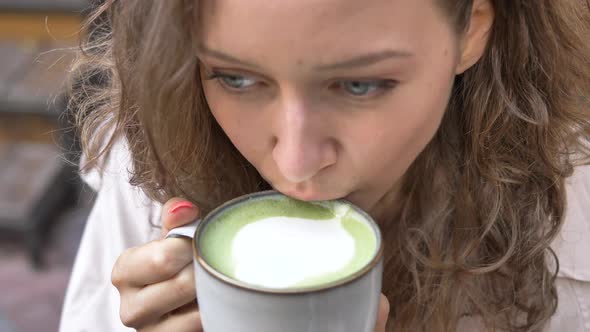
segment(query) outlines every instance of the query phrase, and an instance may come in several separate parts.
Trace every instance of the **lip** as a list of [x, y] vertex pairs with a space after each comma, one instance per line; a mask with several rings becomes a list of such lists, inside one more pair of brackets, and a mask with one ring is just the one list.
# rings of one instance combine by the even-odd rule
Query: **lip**
[[[273, 182], [269, 177], [262, 176], [264, 180], [270, 185], [272, 189], [282, 194], [301, 201], [322, 201], [343, 199], [346, 195], [338, 195], [328, 194], [328, 195], [314, 187], [318, 187], [317, 183], [312, 183], [311, 179], [305, 182], [295, 183], [289, 182], [282, 179]], [[314, 189], [309, 190], [310, 186]]]

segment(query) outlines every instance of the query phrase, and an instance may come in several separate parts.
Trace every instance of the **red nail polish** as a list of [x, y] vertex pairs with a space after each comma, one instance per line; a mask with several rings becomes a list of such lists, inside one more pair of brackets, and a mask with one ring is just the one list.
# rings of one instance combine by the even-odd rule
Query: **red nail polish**
[[194, 205], [191, 203], [187, 201], [182, 201], [174, 205], [170, 208], [169, 213], [173, 214], [177, 212], [182, 209], [189, 208], [194, 208]]

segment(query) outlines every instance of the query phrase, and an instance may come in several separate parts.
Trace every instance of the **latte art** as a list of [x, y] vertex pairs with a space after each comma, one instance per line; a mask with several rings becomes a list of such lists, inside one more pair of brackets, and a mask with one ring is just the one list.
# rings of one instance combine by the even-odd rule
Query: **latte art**
[[286, 288], [295, 286], [313, 277], [318, 277], [341, 270], [350, 262], [354, 255], [355, 246], [354, 239], [342, 226], [339, 219], [320, 221], [298, 218], [280, 217], [267, 218], [245, 226], [237, 235], [233, 242], [232, 251], [232, 258], [235, 265], [234, 277], [239, 280], [253, 284], [275, 288]]
[[326, 284], [343, 278], [356, 272], [370, 262], [376, 251], [376, 238], [373, 230], [363, 216], [344, 203], [338, 202], [326, 202], [316, 203], [302, 202], [283, 197], [255, 201], [229, 209], [219, 216], [216, 221], [207, 226], [202, 237], [201, 244], [203, 255], [208, 263], [214, 268], [230, 277], [248, 284], [275, 289], [301, 288]]

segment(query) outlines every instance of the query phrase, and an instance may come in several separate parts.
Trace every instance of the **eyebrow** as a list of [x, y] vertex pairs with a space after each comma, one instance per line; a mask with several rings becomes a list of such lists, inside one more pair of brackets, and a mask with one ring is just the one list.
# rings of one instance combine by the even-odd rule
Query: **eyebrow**
[[197, 47], [198, 52], [202, 55], [211, 57], [219, 59], [227, 62], [231, 62], [242, 65], [257, 68], [261, 68], [257, 65], [240, 59], [228, 54], [226, 54], [220, 51], [211, 49], [202, 44]]
[[387, 60], [394, 58], [408, 58], [413, 56], [413, 54], [409, 52], [397, 50], [386, 49], [386, 50], [379, 51], [358, 56], [336, 63], [318, 66], [316, 69], [325, 71], [330, 70], [348, 69], [362, 67], [371, 65]]
[[[398, 50], [385, 49], [383, 50], [358, 56], [336, 63], [318, 66], [314, 69], [323, 71], [347, 69], [362, 67], [371, 65], [394, 58], [409, 58], [414, 55], [410, 52]], [[202, 55], [216, 58], [221, 60], [255, 68], [260, 68], [260, 66], [250, 62], [245, 61], [231, 55], [207, 47], [201, 44], [198, 48], [198, 52]]]

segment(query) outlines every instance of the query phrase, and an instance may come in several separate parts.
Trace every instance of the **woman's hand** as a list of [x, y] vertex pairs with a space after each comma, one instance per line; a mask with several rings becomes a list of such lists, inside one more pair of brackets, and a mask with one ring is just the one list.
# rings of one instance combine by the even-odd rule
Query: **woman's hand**
[[[170, 238], [153, 241], [143, 245], [129, 249], [122, 253], [115, 264], [112, 273], [112, 283], [118, 290], [121, 297], [120, 316], [124, 325], [136, 329], [141, 332], [158, 331], [202, 331], [200, 316], [195, 297], [194, 272], [192, 264], [192, 251], [190, 239]], [[187, 201], [177, 198], [170, 200], [164, 205], [162, 214], [163, 236], [171, 229], [190, 223], [198, 217], [199, 209]]]
[[[195, 297], [194, 274], [192, 263], [192, 252], [190, 239], [171, 238], [153, 241], [146, 244], [126, 250], [118, 259], [113, 269], [112, 276], [112, 283], [118, 290], [121, 297], [120, 316], [124, 325], [136, 329], [141, 332], [158, 331], [202, 331], [200, 316]], [[170, 199], [164, 206], [162, 215], [163, 237], [171, 229], [185, 225], [195, 220], [199, 213], [198, 208], [188, 202], [178, 198]], [[385, 332], [386, 324], [389, 311], [389, 302], [382, 293], [380, 301], [376, 332]]]
[[386, 332], [386, 325], [390, 309], [389, 303], [385, 295], [381, 294], [377, 321], [376, 328], [376, 332]]

